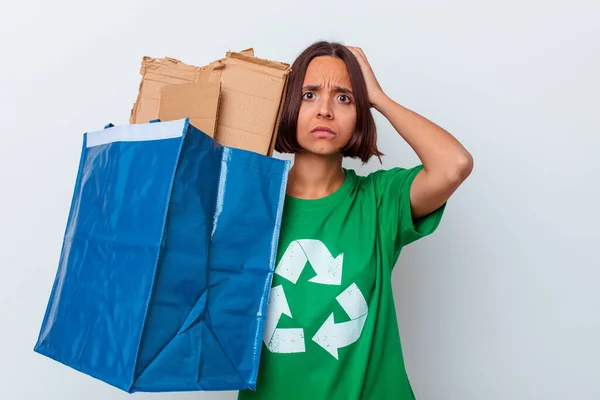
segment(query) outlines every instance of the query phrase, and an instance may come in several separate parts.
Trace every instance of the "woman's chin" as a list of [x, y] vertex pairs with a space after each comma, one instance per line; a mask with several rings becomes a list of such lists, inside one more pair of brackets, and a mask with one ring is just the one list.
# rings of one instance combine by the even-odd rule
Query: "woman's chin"
[[310, 153], [317, 155], [321, 155], [326, 156], [336, 155], [341, 153], [341, 149], [339, 143], [329, 140], [322, 139], [320, 140], [309, 141], [308, 143], [299, 143], [303, 150]]
[[307, 152], [315, 155], [326, 156], [332, 156], [336, 155], [341, 154], [340, 150], [338, 147], [334, 146], [314, 145], [315, 146], [307, 146], [303, 148], [305, 152]]

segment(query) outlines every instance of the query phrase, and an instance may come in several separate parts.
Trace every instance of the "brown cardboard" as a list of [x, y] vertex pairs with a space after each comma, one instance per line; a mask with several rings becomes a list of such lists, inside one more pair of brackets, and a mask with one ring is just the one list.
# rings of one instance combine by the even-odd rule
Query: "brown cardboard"
[[140, 73], [143, 77], [139, 87], [138, 97], [131, 114], [130, 123], [146, 123], [154, 119], [158, 118], [158, 114], [161, 91], [166, 86], [172, 84], [195, 83], [199, 74], [201, 68], [185, 64], [175, 59], [171, 58], [155, 59], [157, 58], [143, 57]]
[[[179, 111], [172, 107], [183, 102], [175, 100], [177, 96], [185, 96], [188, 100], [201, 91], [201, 87], [189, 85], [193, 83], [220, 83], [221, 90], [218, 107], [217, 127], [214, 137], [218, 142], [224, 145], [253, 151], [261, 154], [272, 155], [280, 116], [283, 96], [285, 92], [290, 68], [288, 64], [256, 58], [252, 48], [239, 52], [228, 52], [225, 57], [202, 67], [191, 66], [171, 58], [156, 59], [144, 56], [141, 70], [142, 78], [136, 103], [131, 114], [130, 123], [144, 123], [157, 118], [159, 113], [166, 113], [161, 107], [168, 109], [169, 117], [176, 115], [190, 117], [192, 111], [206, 120], [206, 115], [201, 113], [199, 109], [200, 103], [207, 101], [208, 95], [194, 104], [192, 108]], [[172, 86], [186, 85], [186, 88], [176, 89]], [[160, 100], [163, 95], [167, 96], [168, 100]]]
[[200, 81], [214, 81], [218, 79], [221, 83], [221, 101], [216, 140], [220, 143], [227, 146], [249, 150], [262, 154], [272, 155], [272, 142], [276, 134], [283, 94], [287, 80], [287, 76], [290, 70], [287, 64], [265, 60], [239, 53], [228, 52], [225, 59], [212, 64], [213, 69], [204, 69], [200, 75]]
[[162, 121], [168, 121], [186, 118], [190, 118], [190, 124], [199, 129], [208, 135], [214, 137], [217, 122], [220, 93], [220, 83], [192, 83], [169, 85], [165, 86], [161, 92], [159, 104], [158, 118]]
[[284, 83], [283, 89], [281, 99], [277, 113], [277, 118], [273, 129], [273, 133], [267, 154], [272, 157], [275, 148], [278, 131], [279, 131], [280, 119], [282, 112], [285, 97], [287, 93], [288, 83], [287, 74]]
[[[195, 83], [200, 81], [200, 75], [206, 70], [205, 74], [220, 68], [225, 58], [215, 61], [207, 66], [199, 67], [186, 64], [176, 59], [170, 57], [166, 57], [161, 59], [148, 57], [143, 57], [140, 73], [142, 76], [142, 80], [139, 86], [138, 96], [130, 117], [130, 123], [145, 123], [157, 118], [160, 99], [162, 89], [166, 86], [172, 84]], [[254, 57], [254, 50], [250, 48], [239, 52], [245, 56]]]

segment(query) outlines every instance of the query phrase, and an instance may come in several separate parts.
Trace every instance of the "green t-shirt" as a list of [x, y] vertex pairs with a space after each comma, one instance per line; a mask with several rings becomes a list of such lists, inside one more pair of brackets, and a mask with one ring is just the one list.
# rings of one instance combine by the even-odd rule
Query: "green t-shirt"
[[405, 368], [392, 292], [391, 273], [403, 246], [432, 233], [440, 222], [445, 205], [426, 217], [413, 220], [410, 207], [410, 187], [415, 176], [424, 167], [418, 166], [411, 169], [380, 170], [365, 177], [357, 176], [353, 170], [347, 170], [344, 182], [336, 192], [322, 199], [302, 200], [288, 196], [286, 200], [279, 243], [278, 260], [270, 297], [256, 391], [245, 390], [239, 393], [239, 399], [315, 400], [390, 399], [408, 400], [414, 397]]

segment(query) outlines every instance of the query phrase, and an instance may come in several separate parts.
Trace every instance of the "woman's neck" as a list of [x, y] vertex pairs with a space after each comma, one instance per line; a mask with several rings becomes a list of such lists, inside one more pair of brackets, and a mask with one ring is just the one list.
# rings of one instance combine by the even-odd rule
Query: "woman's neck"
[[326, 156], [304, 152], [295, 154], [294, 164], [289, 174], [287, 189], [287, 194], [291, 196], [303, 199], [317, 199], [325, 197], [333, 193], [340, 188], [345, 178], [345, 174], [342, 168], [342, 155]]

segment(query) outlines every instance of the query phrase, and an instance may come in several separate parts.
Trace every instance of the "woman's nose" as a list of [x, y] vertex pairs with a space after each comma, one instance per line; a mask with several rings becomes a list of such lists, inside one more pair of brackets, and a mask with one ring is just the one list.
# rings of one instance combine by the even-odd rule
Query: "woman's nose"
[[319, 106], [319, 109], [318, 116], [321, 117], [329, 119], [333, 118], [333, 111], [330, 102], [328, 98], [324, 98], [321, 102]]

